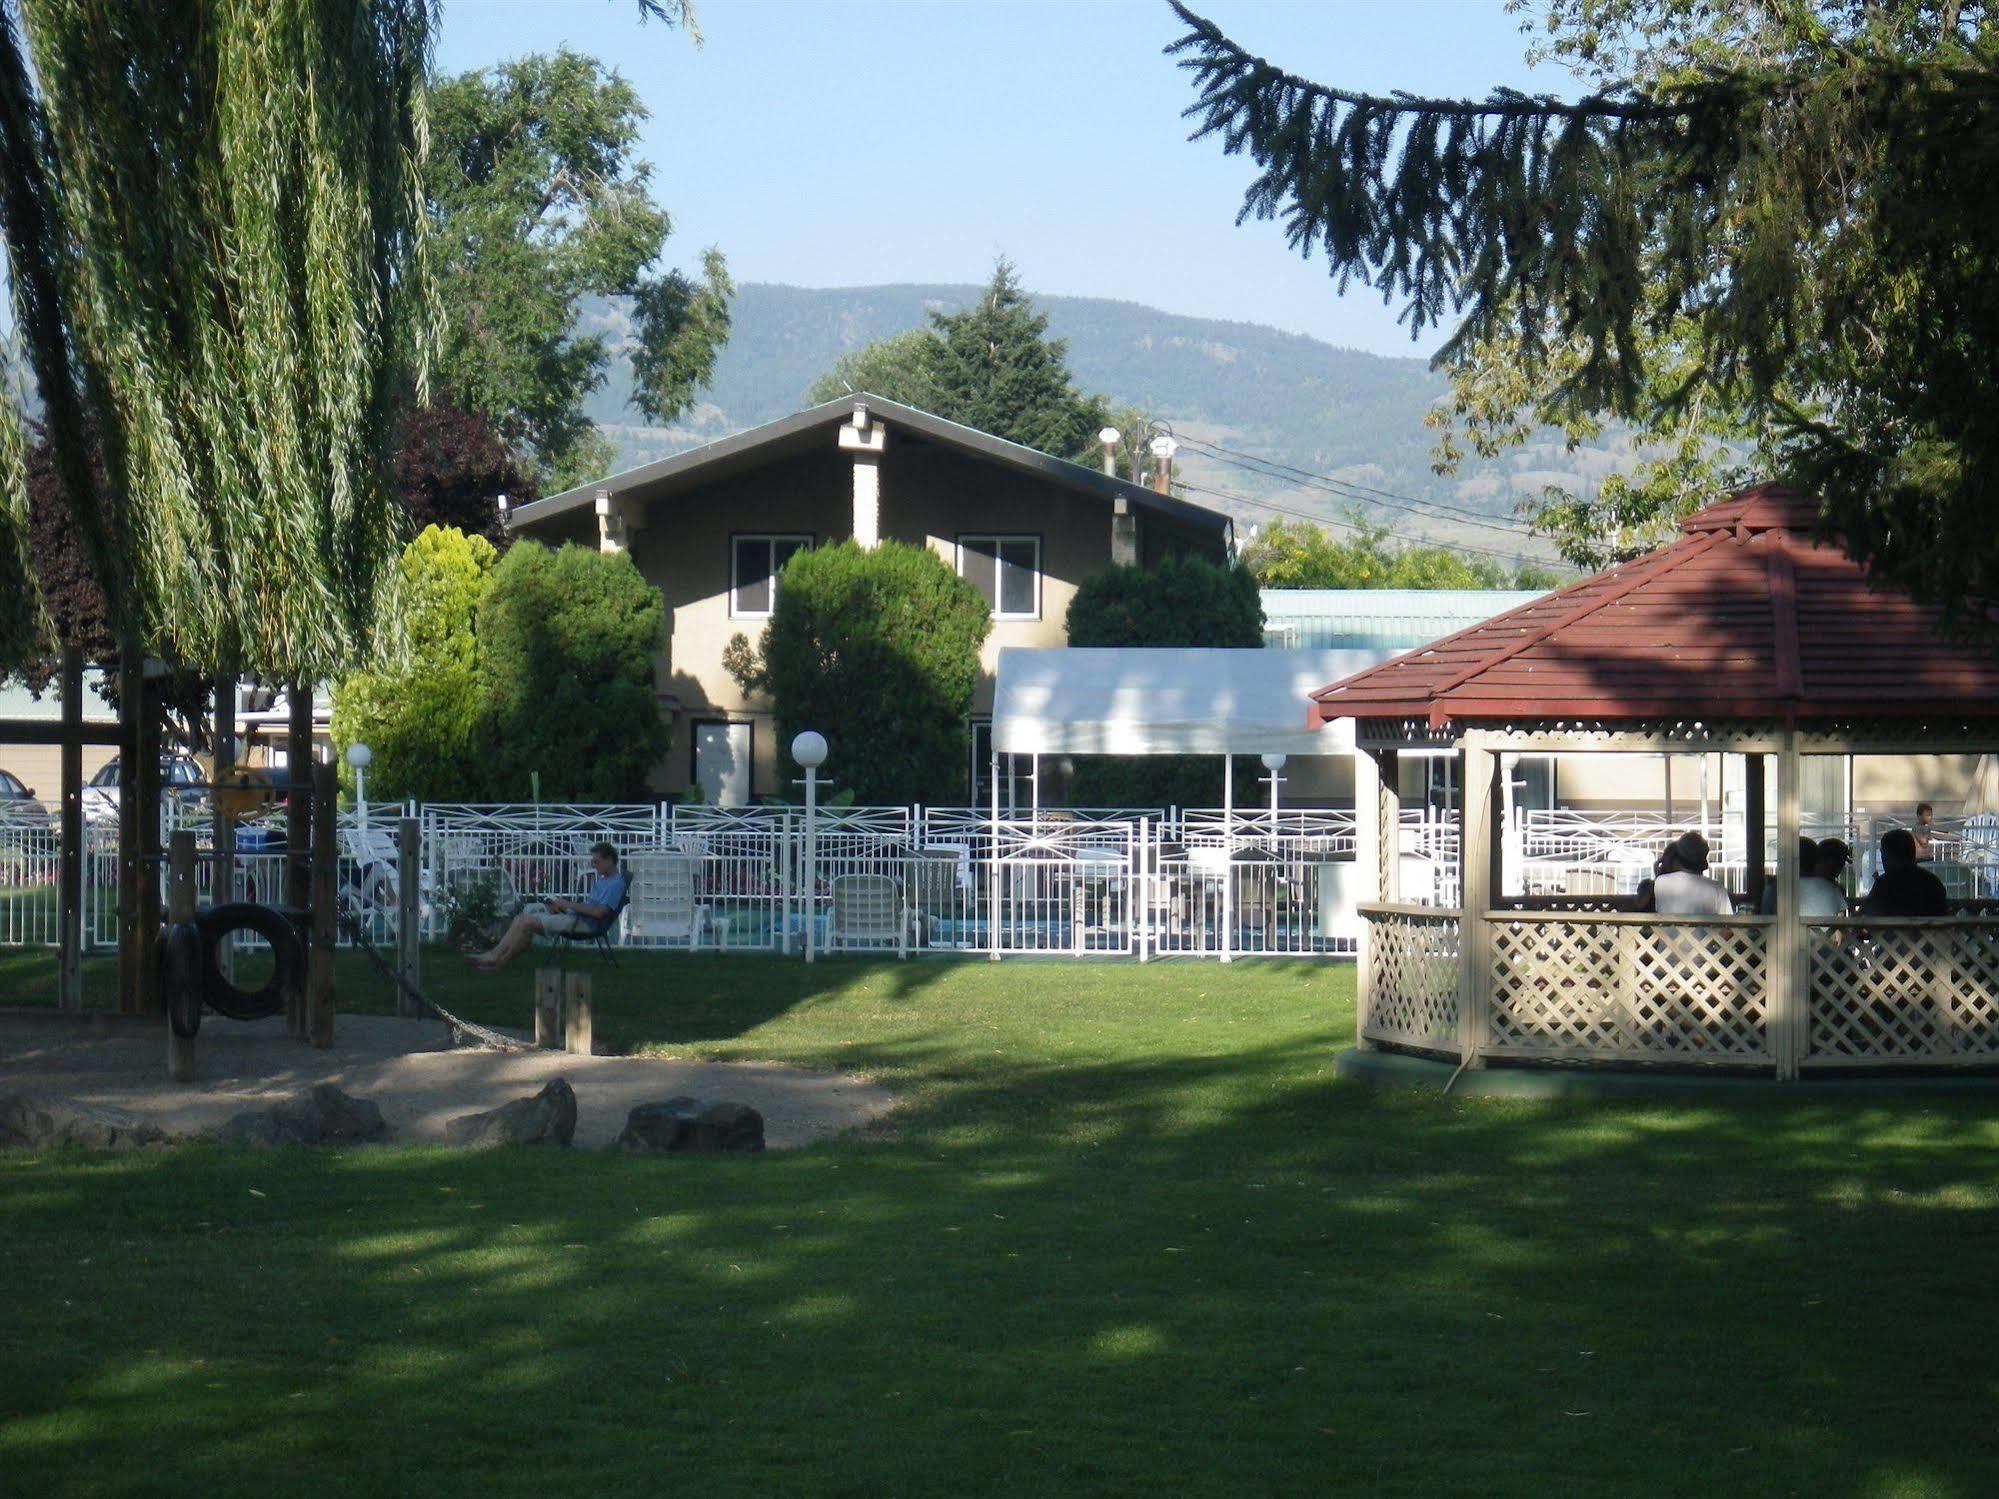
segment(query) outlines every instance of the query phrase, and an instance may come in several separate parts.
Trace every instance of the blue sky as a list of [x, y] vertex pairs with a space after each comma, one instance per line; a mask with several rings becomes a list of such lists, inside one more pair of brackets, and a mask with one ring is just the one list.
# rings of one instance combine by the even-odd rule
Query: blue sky
[[[696, 0], [705, 46], [638, 18], [631, 0], [446, 0], [437, 64], [452, 72], [566, 44], [614, 63], [635, 85], [652, 111], [644, 152], [656, 166], [656, 195], [676, 220], [667, 258], [686, 265], [708, 243], [724, 249], [736, 278], [819, 286], [982, 280], [1001, 251], [1013, 258], [1033, 291], [1124, 298], [1187, 314], [1265, 323], [1380, 353], [1428, 353], [1436, 337], [1414, 344], [1376, 294], [1356, 288], [1339, 297], [1325, 271], [1290, 252], [1276, 223], [1233, 224], [1251, 168], [1209, 142], [1189, 143], [1179, 113], [1193, 98], [1187, 76], [1159, 52], [1179, 26], [1162, 0]], [[1566, 92], [1566, 73], [1525, 66], [1526, 40], [1500, 0], [1204, 0], [1194, 5], [1242, 44], [1297, 73], [1362, 89], [1481, 94], [1496, 83]]]

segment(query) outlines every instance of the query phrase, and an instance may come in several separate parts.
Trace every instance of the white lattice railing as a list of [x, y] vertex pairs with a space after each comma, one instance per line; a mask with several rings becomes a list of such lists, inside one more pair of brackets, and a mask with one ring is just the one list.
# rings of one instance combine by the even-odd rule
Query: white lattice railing
[[1363, 904], [1359, 910], [1368, 930], [1364, 947], [1366, 1003], [1360, 1029], [1365, 1039], [1432, 1049], [1455, 1050], [1458, 1044], [1460, 914], [1456, 910], [1396, 904]]
[[1827, 1068], [1895, 1064], [1991, 1065], [1999, 1062], [1999, 920], [1988, 918], [1870, 918], [1862, 930], [1850, 920], [1814, 919], [1807, 922], [1810, 985], [1806, 1065]]
[[1713, 1064], [1769, 1062], [1766, 974], [1770, 917], [1664, 917], [1651, 914], [1506, 912], [1489, 916], [1491, 955], [1490, 1011], [1481, 1050], [1487, 1055], [1562, 1060], [1648, 1061]]

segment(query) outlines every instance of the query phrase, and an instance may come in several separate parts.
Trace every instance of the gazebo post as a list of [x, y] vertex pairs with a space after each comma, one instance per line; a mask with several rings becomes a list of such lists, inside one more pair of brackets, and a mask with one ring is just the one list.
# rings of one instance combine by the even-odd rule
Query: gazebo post
[[1459, 1043], [1463, 1066], [1481, 1067], [1489, 1028], [1488, 1017], [1491, 982], [1487, 913], [1492, 905], [1495, 803], [1494, 786], [1497, 758], [1484, 735], [1473, 731], [1463, 736], [1459, 854], [1460, 935], [1459, 950]]
[[[1360, 749], [1354, 754], [1355, 790], [1356, 869], [1362, 881], [1361, 887], [1374, 901], [1386, 903], [1397, 899], [1400, 812], [1399, 773], [1395, 749], [1375, 750]], [[1375, 1044], [1368, 1036], [1372, 998], [1372, 964], [1373, 922], [1363, 919], [1360, 923], [1356, 957], [1357, 1000], [1356, 1049], [1373, 1051]]]
[[1767, 880], [1764, 859], [1768, 825], [1767, 814], [1766, 757], [1761, 753], [1746, 753], [1744, 757], [1744, 790], [1743, 835], [1745, 864], [1744, 891], [1753, 910], [1760, 911]]
[[1800, 916], [1801, 760], [1795, 728], [1787, 727], [1783, 733], [1777, 764], [1777, 894], [1774, 925], [1769, 929], [1770, 947], [1766, 963], [1767, 983], [1766, 1025], [1778, 1080], [1788, 1081], [1798, 1078], [1808, 1000], [1809, 978], [1806, 963], [1805, 932]]

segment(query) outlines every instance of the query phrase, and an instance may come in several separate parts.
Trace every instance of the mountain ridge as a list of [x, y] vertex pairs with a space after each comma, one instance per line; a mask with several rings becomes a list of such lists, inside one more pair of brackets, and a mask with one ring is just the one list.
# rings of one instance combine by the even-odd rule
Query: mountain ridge
[[[1468, 460], [1454, 476], [1436, 475], [1425, 414], [1448, 390], [1448, 382], [1425, 361], [1350, 349], [1268, 325], [1178, 315], [1126, 299], [1036, 296], [1053, 335], [1067, 341], [1070, 367], [1080, 387], [1144, 409], [1183, 438], [1224, 446], [1313, 476], [1275, 474], [1234, 458], [1184, 447], [1177, 466], [1202, 502], [1235, 513], [1245, 526], [1286, 514], [1338, 524], [1352, 505], [1403, 535], [1545, 559], [1549, 548], [1520, 531], [1513, 537], [1422, 507], [1449, 505], [1515, 527], [1514, 506], [1550, 483], [1590, 489], [1621, 461], [1613, 445], [1568, 451], [1557, 438], [1534, 442], [1492, 460]], [[589, 414], [618, 448], [618, 465], [627, 468], [783, 416], [805, 405], [805, 389], [847, 351], [927, 322], [927, 312], [965, 305], [982, 289], [967, 283], [902, 283], [868, 287], [808, 288], [752, 281], [737, 288], [733, 330], [708, 388], [684, 417], [667, 427], [642, 424], [628, 403], [630, 324], [622, 306], [603, 299], [586, 306], [580, 328], [604, 337], [613, 355], [605, 382], [588, 403]], [[1381, 498], [1328, 492], [1357, 485], [1416, 502], [1417, 516]]]

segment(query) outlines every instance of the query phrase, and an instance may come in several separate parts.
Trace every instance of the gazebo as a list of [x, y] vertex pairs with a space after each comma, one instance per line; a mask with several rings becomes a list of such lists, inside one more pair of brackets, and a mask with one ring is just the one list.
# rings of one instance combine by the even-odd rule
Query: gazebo
[[[1818, 506], [1781, 485], [1763, 484], [1688, 516], [1675, 543], [1313, 693], [1315, 721], [1354, 720], [1359, 756], [1360, 853], [1379, 898], [1363, 905], [1359, 1045], [1414, 1050], [1477, 1067], [1490, 1062], [1767, 1069], [1786, 1081], [1806, 1070], [1999, 1066], [1999, 919], [1967, 907], [1946, 919], [1800, 918], [1798, 854], [1804, 756], [1999, 751], [1999, 658], [1944, 633], [1939, 610], [1869, 584], [1860, 565], [1814, 535]], [[1774, 840], [1775, 915], [1663, 917], [1610, 897], [1529, 897], [1500, 889], [1497, 776], [1507, 755], [1543, 753], [1714, 753], [1744, 756], [1743, 843], [1750, 855], [1741, 906], [1756, 912]], [[1398, 753], [1416, 748], [1457, 754], [1462, 788], [1457, 908], [1399, 901]], [[1775, 821], [1770, 825], [1765, 764], [1774, 758]]]

